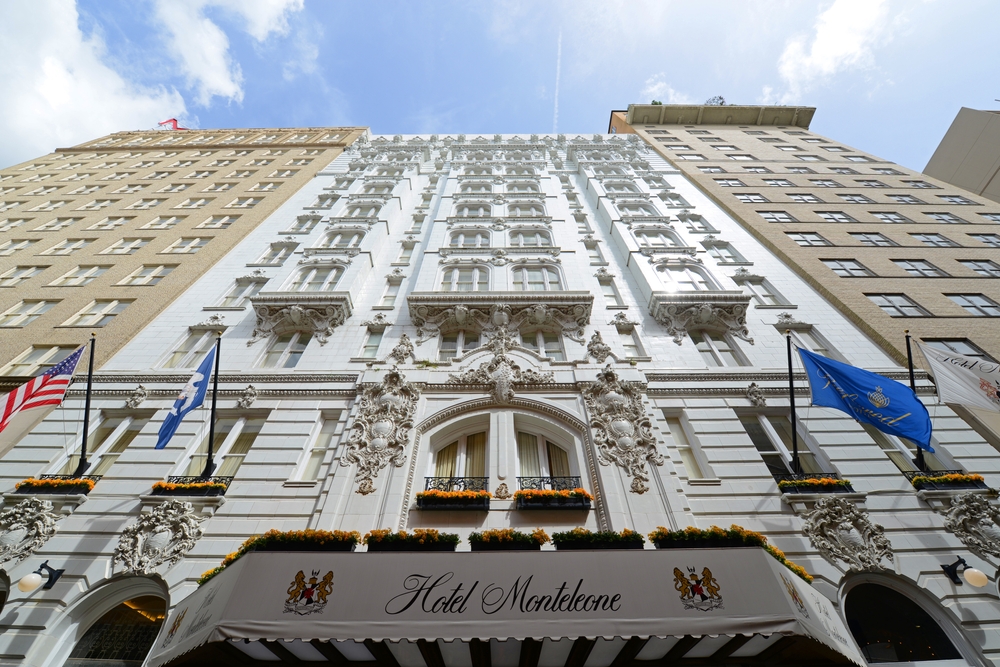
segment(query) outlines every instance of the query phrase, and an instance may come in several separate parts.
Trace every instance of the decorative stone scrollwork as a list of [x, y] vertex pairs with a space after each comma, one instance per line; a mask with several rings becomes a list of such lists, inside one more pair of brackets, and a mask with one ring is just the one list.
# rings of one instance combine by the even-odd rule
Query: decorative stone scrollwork
[[493, 497], [499, 500], [510, 500], [513, 496], [510, 492], [508, 487], [506, 483], [501, 483], [497, 488], [493, 495]]
[[364, 390], [346, 450], [340, 462], [341, 467], [357, 464], [356, 480], [358, 484], [357, 493], [364, 495], [374, 492], [373, 480], [381, 470], [390, 464], [400, 468], [405, 462], [404, 446], [409, 442], [409, 433], [413, 425], [412, 419], [419, 395], [417, 388], [406, 381], [403, 375], [394, 367], [384, 375], [381, 383]]
[[253, 385], [248, 385], [237, 401], [237, 407], [241, 409], [247, 409], [254, 403], [258, 396], [258, 392]]
[[745, 319], [750, 297], [740, 294], [716, 293], [691, 293], [664, 295], [655, 294], [651, 309], [651, 313], [656, 321], [666, 328], [668, 334], [672, 335], [675, 343], [681, 345], [690, 332], [704, 330], [730, 334], [751, 344], [754, 342]]
[[886, 569], [881, 562], [885, 560], [893, 561], [893, 551], [882, 526], [871, 521], [866, 512], [862, 511], [851, 501], [833, 496], [817, 500], [813, 510], [804, 516], [805, 522], [803, 530], [815, 548], [831, 562], [842, 561], [853, 571], [877, 570]]
[[143, 403], [147, 396], [147, 391], [145, 387], [140, 384], [125, 401], [125, 407], [129, 409], [134, 409]]
[[32, 555], [57, 532], [56, 522], [62, 517], [54, 512], [52, 502], [35, 498], [29, 498], [0, 513], [0, 563], [12, 560], [21, 561]]
[[747, 388], [745, 393], [752, 406], [757, 407], [766, 407], [766, 398], [761, 388], [755, 382], [751, 382]]
[[587, 352], [589, 357], [593, 357], [598, 363], [604, 363], [607, 358], [612, 355], [612, 349], [603, 340], [600, 332], [595, 330], [587, 346]]
[[336, 294], [322, 295], [307, 295], [295, 293], [259, 295], [252, 298], [257, 321], [250, 338], [247, 342], [248, 346], [271, 336], [296, 331], [313, 334], [320, 345], [325, 345], [336, 327], [342, 324], [351, 314], [349, 296]]
[[952, 499], [951, 505], [945, 514], [945, 528], [953, 533], [969, 548], [987, 556], [1000, 557], [1000, 508], [994, 505], [982, 494], [966, 493]]
[[620, 380], [608, 364], [598, 375], [597, 381], [586, 388], [583, 393], [591, 418], [591, 424], [599, 454], [598, 459], [602, 465], [619, 465], [632, 478], [631, 491], [638, 494], [646, 492], [649, 479], [646, 469], [647, 462], [657, 465], [663, 465], [663, 456], [656, 450], [656, 442], [651, 431], [651, 424], [644, 408], [640, 389], [633, 383], [627, 383]]
[[610, 323], [615, 326], [620, 333], [631, 333], [634, 329], [637, 323], [629, 319], [625, 313], [619, 311], [612, 319]]
[[407, 334], [403, 333], [396, 345], [390, 352], [385, 362], [392, 360], [397, 364], [405, 363], [408, 357], [416, 363], [415, 352], [413, 344]]
[[172, 565], [179, 561], [194, 545], [202, 535], [200, 524], [204, 519], [197, 516], [191, 503], [168, 499], [148, 513], [141, 515], [135, 523], [125, 528], [113, 553], [114, 561], [123, 563], [125, 572], [135, 574], [150, 574], [162, 564]]
[[448, 383], [457, 384], [486, 384], [491, 386], [490, 394], [497, 403], [502, 405], [510, 402], [515, 396], [514, 384], [542, 384], [555, 382], [553, 373], [539, 373], [531, 369], [523, 370], [505, 353], [518, 345], [510, 332], [502, 328], [498, 328], [494, 332], [486, 346], [494, 355], [490, 361], [482, 363], [478, 369], [471, 369], [459, 375], [449, 375]]

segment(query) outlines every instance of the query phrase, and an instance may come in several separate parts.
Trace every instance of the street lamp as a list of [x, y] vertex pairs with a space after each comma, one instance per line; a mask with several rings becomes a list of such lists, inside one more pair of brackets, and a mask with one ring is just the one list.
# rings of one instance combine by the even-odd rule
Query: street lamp
[[959, 575], [958, 567], [962, 567], [961, 573], [967, 583], [978, 588], [988, 585], [989, 581], [987, 575], [980, 570], [970, 567], [963, 557], [957, 557], [956, 561], [949, 565], [941, 565], [942, 569], [952, 582], [957, 585], [962, 585], [963, 583]]
[[17, 585], [19, 590], [23, 592], [31, 592], [37, 589], [42, 583], [42, 571], [46, 570], [49, 579], [44, 584], [43, 589], [51, 589], [59, 578], [64, 573], [64, 569], [58, 569], [50, 568], [47, 560], [41, 564], [37, 570], [21, 578]]

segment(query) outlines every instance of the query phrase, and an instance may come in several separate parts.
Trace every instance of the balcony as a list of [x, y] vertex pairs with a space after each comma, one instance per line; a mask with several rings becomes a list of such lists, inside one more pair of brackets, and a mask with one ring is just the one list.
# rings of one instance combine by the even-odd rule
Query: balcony
[[842, 494], [855, 493], [850, 481], [841, 479], [839, 473], [833, 472], [820, 472], [818, 473], [791, 473], [774, 475], [775, 480], [778, 484], [781, 492], [787, 494]]
[[515, 493], [516, 507], [519, 510], [591, 510], [591, 496], [582, 489], [581, 478], [577, 476], [561, 476], [559, 477], [517, 477], [519, 491]]
[[490, 510], [490, 496], [488, 492], [488, 477], [425, 477], [425, 491], [417, 494], [417, 508], [424, 510], [485, 511]]
[[654, 292], [651, 297], [648, 310], [655, 320], [662, 325], [673, 338], [680, 345], [691, 331], [706, 331], [721, 334], [729, 334], [753, 344], [746, 321], [746, 315], [751, 297], [740, 291], [704, 291], [667, 292]]
[[352, 313], [352, 304], [349, 292], [261, 292], [249, 299], [258, 318], [248, 344], [252, 344], [271, 336], [297, 332], [312, 334], [324, 346], [335, 328], [343, 323]]

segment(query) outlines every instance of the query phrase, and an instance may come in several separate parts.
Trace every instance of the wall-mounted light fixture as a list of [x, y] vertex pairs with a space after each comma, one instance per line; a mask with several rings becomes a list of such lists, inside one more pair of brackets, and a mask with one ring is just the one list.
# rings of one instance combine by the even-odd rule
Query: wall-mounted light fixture
[[963, 558], [957, 557], [956, 561], [949, 565], [941, 565], [942, 569], [952, 582], [957, 585], [963, 585], [962, 579], [959, 576], [959, 567], [962, 567], [961, 575], [971, 585], [978, 588], [985, 586], [990, 582], [987, 575], [980, 570], [970, 567]]
[[23, 592], [30, 592], [36, 590], [42, 583], [42, 574], [43, 570], [47, 573], [48, 578], [42, 589], [51, 589], [59, 578], [64, 573], [64, 569], [55, 569], [49, 566], [47, 560], [41, 564], [37, 570], [21, 578], [17, 585], [19, 590]]

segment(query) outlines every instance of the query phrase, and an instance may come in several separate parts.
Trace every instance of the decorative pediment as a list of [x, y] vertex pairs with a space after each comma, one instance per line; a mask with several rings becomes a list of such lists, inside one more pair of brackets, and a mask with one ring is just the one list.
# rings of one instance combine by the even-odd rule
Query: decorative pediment
[[255, 327], [247, 344], [248, 346], [271, 336], [294, 332], [310, 333], [324, 346], [335, 328], [343, 323], [352, 314], [352, 305], [350, 295], [346, 292], [312, 293], [290, 292], [276, 292], [274, 293], [259, 293], [250, 299], [257, 318]]
[[555, 382], [553, 373], [540, 373], [530, 369], [523, 370], [507, 353], [512, 349], [519, 347], [519, 343], [509, 330], [496, 328], [485, 347], [494, 354], [493, 358], [484, 362], [476, 369], [471, 369], [459, 375], [449, 375], [448, 384], [484, 384], [490, 386], [490, 394], [498, 404], [507, 404], [515, 397], [515, 385], [536, 384], [545, 384]]
[[414, 292], [407, 297], [410, 317], [418, 331], [417, 345], [437, 335], [441, 329], [477, 328], [484, 332], [490, 332], [499, 327], [515, 332], [523, 326], [548, 326], [560, 330], [564, 336], [582, 344], [585, 326], [589, 324], [594, 296], [591, 292], [579, 291], [555, 291], [551, 292], [524, 292], [442, 293]]
[[664, 327], [678, 345], [682, 344], [685, 337], [693, 331], [705, 331], [732, 335], [753, 344], [746, 320], [750, 297], [738, 291], [698, 291], [669, 293], [665, 292], [654, 292], [651, 298], [649, 310], [654, 319]]

